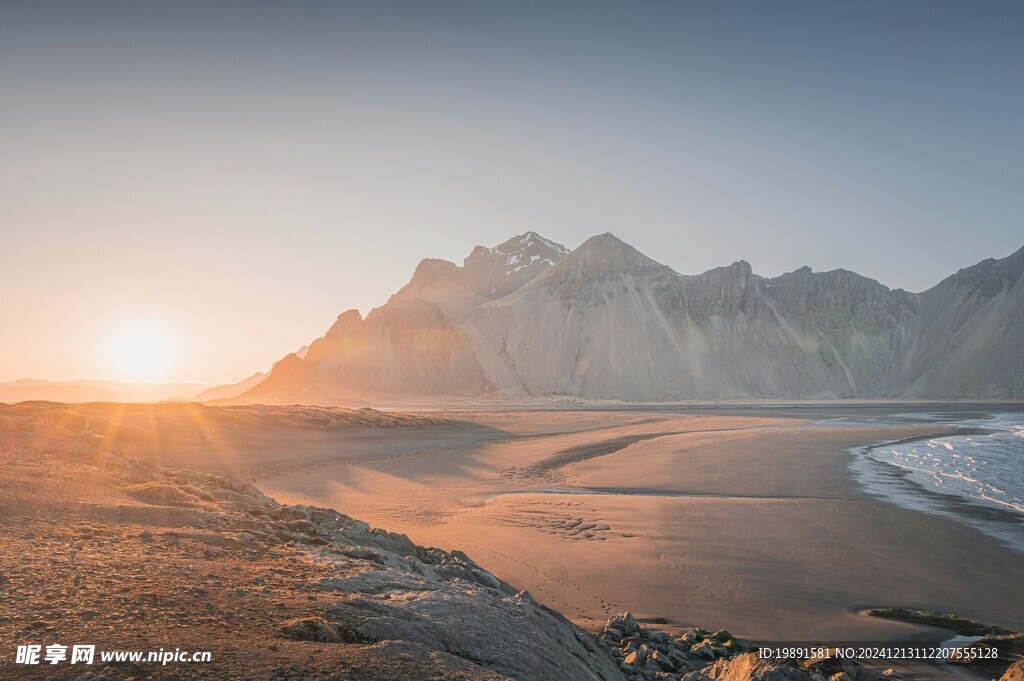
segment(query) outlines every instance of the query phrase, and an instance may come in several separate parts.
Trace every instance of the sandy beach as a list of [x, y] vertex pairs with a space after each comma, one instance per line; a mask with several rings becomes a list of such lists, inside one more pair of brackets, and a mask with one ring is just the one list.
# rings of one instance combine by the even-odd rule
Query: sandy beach
[[665, 620], [665, 627], [695, 625], [722, 627], [755, 639], [801, 640], [821, 636], [857, 640], [910, 638], [922, 634], [919, 628], [857, 616], [858, 608], [889, 605], [949, 611], [1012, 628], [1024, 629], [1024, 615], [1019, 606], [1024, 567], [1019, 554], [953, 520], [902, 509], [869, 497], [850, 477], [848, 448], [885, 440], [936, 433], [936, 428], [822, 425], [798, 411], [754, 415], [686, 414], [631, 412], [464, 412], [450, 415], [473, 424], [421, 434], [352, 435], [305, 455], [292, 451], [291, 465], [253, 464], [252, 480], [281, 501], [328, 506], [409, 535], [417, 543], [463, 550], [484, 566], [591, 629], [613, 612], [630, 609], [643, 621]]
[[110, 436], [127, 454], [161, 466], [221, 472], [250, 482], [281, 502], [329, 507], [383, 528], [407, 534], [417, 544], [462, 551], [490, 571], [592, 631], [612, 613], [632, 610], [639, 619], [669, 630], [687, 626], [720, 627], [756, 640], [803, 640], [829, 636], [847, 640], [890, 640], [936, 636], [932, 630], [856, 615], [861, 608], [888, 606], [947, 611], [1014, 630], [1024, 630], [1024, 613], [1019, 606], [1024, 575], [1020, 552], [955, 519], [898, 507], [869, 494], [852, 475], [850, 449], [883, 441], [942, 434], [949, 428], [934, 424], [909, 425], [884, 418], [887, 414], [941, 407], [852, 405], [710, 408], [551, 409], [419, 410], [386, 427], [335, 421], [329, 409], [245, 408], [213, 410], [195, 406], [96, 405], [75, 408], [66, 425]]
[[[146, 623], [149, 605], [129, 600], [124, 613], [101, 601], [111, 595], [70, 586], [81, 560], [112, 580], [135, 579], [103, 558], [122, 551], [130, 561], [149, 561], [149, 593], [168, 589], [172, 628], [197, 617], [194, 642], [215, 641], [224, 669], [247, 675], [246, 658], [224, 632], [235, 632], [234, 613], [244, 600], [246, 636], [266, 637], [277, 647], [279, 620], [310, 613], [337, 618], [323, 585], [377, 574], [372, 552], [329, 547], [320, 552], [292, 541], [262, 546], [231, 528], [265, 525], [233, 500], [237, 489], [285, 503], [331, 508], [391, 531], [405, 533], [416, 544], [453, 551], [546, 606], [597, 634], [610, 616], [630, 611], [644, 624], [674, 634], [690, 627], [721, 628], [756, 642], [944, 640], [953, 634], [917, 625], [863, 616], [860, 611], [877, 606], [942, 611], [1020, 632], [1024, 615], [1020, 608], [1024, 565], [1019, 551], [947, 514], [910, 510], [873, 496], [851, 467], [858, 448], [873, 443], [946, 434], [951, 426], [886, 418], [906, 407], [743, 407], [730, 409], [489, 409], [394, 412], [317, 408], [27, 403], [0, 409], [14, 505], [0, 516], [16, 541], [8, 550], [20, 555], [11, 580], [48, 615], [29, 621], [8, 613], [8, 622], [63, 635], [114, 636], [125, 616]], [[24, 561], [58, 556], [63, 570], [51, 588], [77, 594], [61, 608], [42, 605], [53, 595], [33, 587]], [[202, 596], [217, 616], [195, 615], [191, 582], [195, 570], [210, 560], [222, 570]], [[951, 678], [952, 668], [895, 665], [906, 679]], [[364, 587], [375, 604], [386, 601], [395, 575], [367, 577]], [[131, 482], [155, 474], [183, 486], [157, 485], [154, 496], [139, 497]], [[75, 498], [57, 524], [68, 529], [50, 537], [54, 498]], [[272, 650], [298, 669], [307, 657], [301, 645]], [[269, 591], [263, 580], [301, 573], [302, 582]], [[139, 649], [168, 632], [133, 630]], [[373, 539], [410, 547], [406, 538], [360, 530]], [[106, 613], [98, 626], [76, 610]], [[238, 483], [214, 475], [212, 493], [204, 472], [231, 475]], [[417, 586], [400, 598], [417, 602]]]

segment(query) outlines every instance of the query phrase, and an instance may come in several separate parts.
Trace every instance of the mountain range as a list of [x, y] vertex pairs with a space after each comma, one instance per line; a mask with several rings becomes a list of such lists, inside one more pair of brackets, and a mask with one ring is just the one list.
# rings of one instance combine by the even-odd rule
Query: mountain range
[[757, 276], [743, 260], [696, 275], [679, 274], [608, 233], [590, 238], [573, 251], [530, 231], [493, 248], [476, 247], [460, 266], [446, 260], [424, 259], [406, 285], [364, 319], [356, 309], [347, 311], [301, 355], [291, 354], [278, 361], [269, 373], [215, 391], [218, 398], [247, 403], [347, 404], [406, 398], [518, 400], [542, 396], [653, 401], [738, 399], [931, 398], [1012, 398], [1024, 396], [1024, 248], [1001, 260], [989, 259], [953, 274], [923, 293], [910, 293], [843, 269], [817, 273], [806, 267], [772, 278]]
[[0, 403], [13, 403], [25, 401], [84, 402], [150, 402], [176, 400], [204, 399], [201, 393], [211, 386], [191, 383], [141, 383], [117, 381], [94, 380], [52, 381], [25, 378], [10, 382], [0, 383]]

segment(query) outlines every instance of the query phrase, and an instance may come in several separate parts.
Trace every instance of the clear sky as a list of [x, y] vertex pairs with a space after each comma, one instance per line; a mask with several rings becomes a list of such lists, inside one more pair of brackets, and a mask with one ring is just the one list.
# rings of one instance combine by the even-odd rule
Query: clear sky
[[1024, 3], [1004, 1], [922, 2], [411, 2], [47, 2], [0, 3], [0, 380], [119, 377], [108, 350], [136, 336], [110, 337], [123, 324], [158, 324], [174, 340], [176, 357], [151, 378], [213, 382], [250, 374], [323, 333], [339, 312], [355, 307], [367, 312], [404, 284], [423, 256], [460, 260], [477, 244], [493, 245], [529, 228], [573, 248], [592, 234], [610, 231], [679, 272], [694, 273], [745, 258], [759, 274], [774, 275], [800, 267], [852, 269], [892, 286], [920, 292], [955, 270], [988, 257], [1002, 257], [1024, 246]]

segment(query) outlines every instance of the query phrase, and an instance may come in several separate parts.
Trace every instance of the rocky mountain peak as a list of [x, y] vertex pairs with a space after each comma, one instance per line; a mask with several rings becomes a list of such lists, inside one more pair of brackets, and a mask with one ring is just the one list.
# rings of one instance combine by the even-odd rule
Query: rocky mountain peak
[[743, 260], [739, 260], [734, 262], [725, 269], [727, 271], [742, 277], [750, 277], [753, 273], [753, 269], [749, 262]]
[[453, 263], [442, 259], [428, 258], [421, 260], [408, 284], [391, 297], [390, 301], [414, 299], [425, 300], [436, 302], [470, 294], [462, 279], [463, 270]]
[[303, 361], [296, 353], [289, 353], [272, 365], [272, 371], [282, 371], [293, 370], [302, 365]]
[[724, 286], [738, 286], [742, 289], [759, 277], [754, 276], [751, 265], [745, 260], [734, 261], [731, 265], [714, 268], [694, 277], [689, 278], [691, 284], [701, 282], [713, 288], [720, 288]]
[[465, 260], [464, 265], [467, 269], [478, 267], [491, 267], [499, 263], [503, 264], [506, 272], [513, 273], [533, 266], [551, 266], [562, 260], [571, 251], [562, 245], [547, 239], [532, 230], [512, 238], [495, 247], [477, 246]]
[[566, 259], [572, 263], [574, 269], [582, 273], [589, 272], [591, 276], [625, 271], [636, 272], [666, 268], [611, 233], [605, 233], [590, 238], [580, 246]]
[[477, 246], [464, 261], [462, 277], [466, 286], [480, 295], [491, 298], [501, 297], [517, 289], [550, 267], [559, 263], [569, 254], [569, 249], [532, 231], [528, 231], [491, 248]]
[[532, 231], [528, 231], [493, 247], [478, 246], [465, 258], [461, 267], [447, 260], [428, 258], [419, 263], [409, 283], [394, 295], [390, 300], [423, 300], [440, 304], [452, 309], [480, 303], [482, 299], [495, 299], [511, 293], [565, 258], [570, 250]]
[[[361, 313], [356, 309], [351, 309], [344, 312], [338, 316], [335, 322], [328, 331], [327, 336], [336, 335], [356, 326], [362, 321]], [[308, 347], [306, 351], [308, 354]]]

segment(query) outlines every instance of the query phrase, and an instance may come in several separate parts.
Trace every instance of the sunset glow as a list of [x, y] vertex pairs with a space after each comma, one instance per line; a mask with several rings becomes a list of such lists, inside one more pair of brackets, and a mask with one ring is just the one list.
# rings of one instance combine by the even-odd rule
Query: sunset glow
[[125, 321], [117, 325], [110, 333], [104, 345], [105, 360], [114, 375], [123, 380], [136, 381], [153, 381], [166, 379], [169, 373], [173, 369], [178, 352], [177, 342], [172, 332], [160, 322], [146, 319], [136, 319]]
[[719, 2], [696, 0], [168, 2], [3, 2], [0, 26], [0, 679], [355, 681], [1024, 681], [1024, 78], [1024, 1], [914, 0]]

